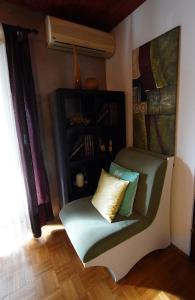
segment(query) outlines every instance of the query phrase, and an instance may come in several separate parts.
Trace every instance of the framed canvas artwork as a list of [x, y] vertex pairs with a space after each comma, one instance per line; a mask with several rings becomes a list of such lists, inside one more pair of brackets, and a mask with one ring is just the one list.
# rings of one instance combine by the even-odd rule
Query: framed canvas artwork
[[138, 48], [133, 50], [132, 56], [133, 60], [132, 68], [133, 84], [133, 141], [135, 147], [165, 154], [170, 156], [174, 154], [175, 148], [175, 134], [177, 95], [179, 45], [180, 27], [177, 27]]

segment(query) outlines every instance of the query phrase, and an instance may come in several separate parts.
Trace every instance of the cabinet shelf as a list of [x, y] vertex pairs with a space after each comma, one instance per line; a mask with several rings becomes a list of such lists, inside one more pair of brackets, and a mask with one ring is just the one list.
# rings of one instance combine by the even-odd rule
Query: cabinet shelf
[[[124, 93], [115, 91], [94, 91], [67, 89], [58, 89], [53, 93], [52, 98], [55, 142], [56, 150], [57, 166], [59, 177], [59, 188], [61, 203], [61, 207], [71, 201], [83, 197], [93, 194], [97, 186], [98, 181], [101, 168], [108, 170], [111, 162], [114, 158], [117, 152], [126, 145], [125, 136], [125, 116]], [[77, 173], [83, 173], [84, 180], [88, 182], [83, 188], [79, 188], [74, 184]], [[113, 150], [109, 153], [109, 147]]]
[[68, 125], [64, 128], [68, 131], [72, 131], [85, 130], [89, 129], [90, 130], [95, 130], [96, 128], [96, 126], [94, 125], [80, 125], [76, 124], [78, 125]]

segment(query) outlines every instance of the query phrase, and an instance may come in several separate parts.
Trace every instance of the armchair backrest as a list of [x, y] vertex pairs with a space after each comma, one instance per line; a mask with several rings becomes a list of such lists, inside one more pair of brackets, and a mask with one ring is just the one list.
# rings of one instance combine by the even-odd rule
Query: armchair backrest
[[140, 174], [136, 196], [134, 205], [134, 209], [141, 214], [153, 220], [155, 216], [158, 209], [160, 199], [166, 171], [167, 165], [167, 158], [165, 155], [157, 154], [153, 152], [142, 150], [135, 148], [123, 148], [117, 155], [115, 159], [116, 163], [130, 170], [139, 172]]

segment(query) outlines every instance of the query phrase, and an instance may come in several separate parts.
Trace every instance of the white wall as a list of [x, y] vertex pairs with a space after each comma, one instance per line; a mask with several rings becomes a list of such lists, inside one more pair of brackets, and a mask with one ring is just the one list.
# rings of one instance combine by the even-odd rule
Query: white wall
[[132, 145], [132, 103], [131, 99], [132, 91], [131, 84], [132, 86], [131, 73], [131, 55], [130, 57], [131, 49], [131, 22], [130, 18], [127, 18], [122, 22], [113, 30], [116, 37], [116, 48], [114, 56], [106, 61], [106, 72], [107, 90], [118, 90], [125, 91], [126, 109], [126, 129], [127, 145]]
[[[115, 30], [116, 34], [123, 27], [124, 32], [130, 34], [126, 26], [130, 27], [132, 32], [131, 39], [126, 36], [122, 38], [129, 41], [132, 40], [132, 45], [127, 45], [128, 49], [140, 46], [167, 31], [179, 25], [181, 26], [180, 55], [180, 65], [178, 95], [177, 128], [176, 131], [176, 155], [173, 180], [171, 214], [171, 218], [172, 242], [185, 253], [189, 254], [190, 248], [190, 232], [192, 220], [193, 194], [193, 182], [195, 162], [195, 67], [195, 61], [194, 57], [195, 51], [195, 36], [194, 32], [195, 24], [195, 0], [189, 0], [185, 1], [181, 0], [147, 0], [144, 4], [139, 7], [133, 14], [126, 19], [124, 24], [120, 24]], [[107, 65], [107, 78], [108, 86], [113, 88], [116, 83], [117, 73], [111, 74], [112, 63], [117, 65], [125, 65], [127, 54], [123, 59], [121, 55], [118, 61], [116, 56]], [[125, 52], [120, 40], [120, 36], [117, 35], [117, 42], [119, 48], [119, 52]], [[123, 76], [129, 78], [129, 70], [125, 69]], [[129, 57], [126, 64], [129, 65]], [[131, 132], [130, 128], [127, 132]], [[123, 88], [126, 89], [126, 84]]]

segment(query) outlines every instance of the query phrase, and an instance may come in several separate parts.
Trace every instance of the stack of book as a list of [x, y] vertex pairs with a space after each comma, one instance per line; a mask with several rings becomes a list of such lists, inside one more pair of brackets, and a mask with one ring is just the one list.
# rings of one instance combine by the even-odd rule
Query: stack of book
[[94, 139], [93, 135], [85, 135], [84, 138], [84, 146], [85, 158], [88, 159], [93, 159], [94, 157]]
[[88, 135], [82, 135], [74, 144], [71, 153], [70, 158], [73, 159], [93, 159], [94, 157], [94, 136], [90, 134], [86, 134]]

